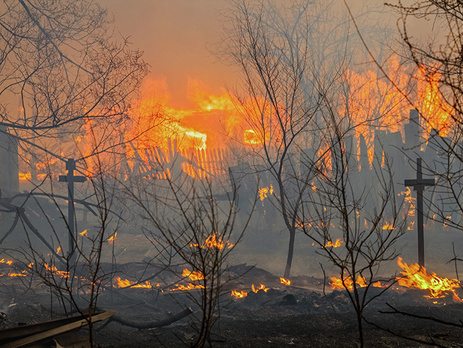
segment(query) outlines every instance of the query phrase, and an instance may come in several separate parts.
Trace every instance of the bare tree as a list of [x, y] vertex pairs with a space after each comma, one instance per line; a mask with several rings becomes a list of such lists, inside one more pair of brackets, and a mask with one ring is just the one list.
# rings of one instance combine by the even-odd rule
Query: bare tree
[[1, 3], [2, 13], [0, 20], [0, 67], [2, 74], [0, 81], [0, 93], [3, 101], [0, 106], [0, 124], [28, 140], [40, 136], [53, 137], [62, 135], [80, 128], [87, 118], [115, 126], [123, 120], [140, 83], [147, 71], [147, 65], [142, 61], [140, 52], [129, 49], [127, 40], [116, 38], [109, 25], [110, 21], [108, 14], [97, 3], [85, 0], [70, 2], [43, 1], [39, 2], [26, 0], [14, 1], [6, 1]]
[[[160, 149], [152, 149], [149, 165], [163, 173], [161, 180], [154, 178], [141, 180], [135, 190], [128, 187], [127, 194], [135, 204], [137, 210], [145, 222], [144, 233], [152, 243], [160, 244], [173, 250], [176, 261], [188, 266], [181, 273], [181, 278], [188, 280], [191, 284], [178, 288], [182, 290], [193, 290], [189, 297], [200, 310], [199, 318], [194, 312], [193, 315], [197, 321], [192, 324], [197, 333], [192, 344], [196, 347], [202, 347], [211, 343], [211, 331], [220, 317], [220, 297], [223, 293], [226, 282], [225, 272], [227, 265], [227, 259], [237, 244], [241, 240], [249, 222], [251, 213], [245, 211], [243, 216], [238, 215], [237, 198], [237, 187], [228, 182], [226, 173], [223, 177], [200, 177], [201, 168], [193, 168], [191, 173], [194, 177], [186, 174], [182, 168], [182, 159], [179, 153], [167, 163]], [[172, 272], [179, 271], [171, 267]]]
[[[374, 158], [371, 172], [364, 168], [358, 172], [357, 153], [352, 134], [355, 123], [353, 115], [337, 113], [336, 109], [329, 107], [325, 118], [326, 130], [324, 141], [329, 149], [330, 166], [315, 162], [308, 157], [304, 157], [306, 169], [318, 171], [316, 179], [311, 185], [312, 189], [304, 198], [299, 217], [299, 228], [321, 249], [319, 253], [335, 266], [339, 273], [339, 278], [354, 308], [357, 317], [360, 345], [364, 346], [363, 325], [363, 313], [367, 305], [391, 286], [393, 278], [382, 279], [381, 265], [395, 259], [399, 252], [395, 242], [406, 232], [406, 222], [399, 213], [402, 205], [396, 201], [392, 168], [387, 156], [383, 158]], [[370, 291], [375, 286], [383, 286], [379, 291]], [[380, 285], [379, 280], [388, 282]], [[372, 175], [372, 180], [367, 179]]]
[[[325, 65], [318, 58], [325, 54], [312, 50], [312, 44], [318, 48], [333, 44], [328, 38], [323, 44], [315, 41], [320, 39], [319, 32], [324, 16], [312, 2], [305, 2], [301, 4], [293, 3], [284, 11], [270, 3], [238, 1], [234, 11], [230, 14], [231, 22], [230, 36], [227, 41], [232, 58], [240, 67], [243, 73], [245, 90], [244, 97], [239, 98], [244, 118], [257, 137], [259, 145], [254, 154], [274, 181], [276, 206], [280, 213], [289, 236], [288, 250], [284, 278], [290, 278], [296, 234], [297, 215], [302, 205], [300, 188], [297, 187], [297, 172], [296, 157], [300, 151], [307, 147], [311, 139], [314, 121], [319, 110], [321, 99], [314, 83], [314, 76], [320, 74]], [[326, 72], [328, 81], [331, 75], [337, 75], [336, 67], [334, 72]], [[308, 189], [306, 184], [301, 190]]]
[[[244, 92], [237, 97], [244, 118], [255, 135], [254, 148], [254, 161], [261, 171], [267, 171], [272, 178], [275, 191], [272, 199], [283, 220], [289, 239], [284, 277], [288, 278], [291, 272], [299, 213], [302, 208], [302, 197], [311, 189], [309, 184], [317, 173], [312, 170], [300, 173], [300, 159], [309, 149], [316, 158], [314, 162], [322, 161], [326, 153], [325, 145], [320, 140], [325, 126], [321, 120], [322, 109], [326, 108], [323, 94], [330, 89], [339, 90], [339, 78], [345, 78], [350, 61], [355, 60], [352, 48], [355, 46], [349, 28], [349, 23], [337, 10], [333, 4], [319, 4], [308, 1], [292, 1], [283, 5], [279, 5], [271, 1], [242, 1], [235, 2], [235, 8], [230, 14], [230, 26], [227, 30], [228, 35], [226, 40], [229, 54], [235, 63], [239, 65], [243, 74]], [[363, 122], [371, 122], [370, 118], [380, 118], [385, 112], [379, 112], [373, 115], [367, 115]]]

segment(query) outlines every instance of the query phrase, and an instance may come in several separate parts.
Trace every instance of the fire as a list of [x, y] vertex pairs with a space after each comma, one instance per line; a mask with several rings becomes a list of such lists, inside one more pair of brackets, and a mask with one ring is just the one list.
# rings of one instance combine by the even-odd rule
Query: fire
[[0, 263], [5, 263], [9, 265], [10, 265], [14, 262], [11, 260], [6, 260], [6, 262], [4, 258], [0, 260]]
[[224, 249], [227, 246], [228, 249], [234, 247], [234, 244], [229, 243], [229, 241], [223, 242], [223, 240], [222, 239], [218, 237], [218, 232], [216, 232], [212, 235], [208, 236], [208, 237], [205, 241], [204, 245], [200, 245], [196, 243], [192, 243], [191, 242], [190, 247], [211, 248], [216, 248], [220, 250]]
[[260, 197], [261, 202], [262, 201], [266, 198], [268, 194], [271, 195], [274, 193], [274, 190], [272, 185], [269, 186], [271, 187], [266, 187], [259, 190], [258, 193]]
[[19, 180], [22, 181], [30, 181], [32, 177], [31, 174], [32, 173], [19, 173]]
[[261, 285], [257, 288], [256, 288], [253, 283], [252, 286], [252, 290], [255, 294], [256, 293], [261, 290], [264, 290], [262, 291], [266, 292], [270, 289], [266, 288], [264, 284], [259, 284]]
[[393, 225], [386, 222], [386, 224], [382, 226], [382, 229], [385, 230], [392, 230], [394, 229]]
[[124, 288], [128, 287], [137, 288], [146, 288], [151, 289], [152, 287], [151, 283], [148, 281], [144, 282], [146, 283], [136, 284], [136, 282], [132, 282], [126, 279], [122, 279], [119, 277], [115, 278], [115, 279], [119, 288]]
[[10, 277], [23, 277], [27, 276], [27, 272], [25, 271], [20, 272], [22, 273], [9, 272], [8, 275]]
[[197, 285], [190, 283], [189, 284], [185, 286], [186, 285], [178, 285], [177, 283], [177, 288], [172, 289], [171, 291], [176, 291], [180, 290], [184, 291], [185, 290], [200, 289], [204, 289], [204, 286], [202, 285]]
[[419, 76], [419, 81], [421, 81], [421, 90], [419, 91], [420, 109], [424, 117], [426, 124], [426, 130], [428, 135], [432, 129], [438, 130], [441, 136], [446, 136], [449, 132], [451, 127], [450, 125], [452, 110], [443, 100], [439, 91], [439, 87], [440, 73], [429, 71], [424, 67], [420, 67]]
[[243, 298], [247, 296], [247, 292], [245, 291], [240, 291], [232, 290], [231, 293], [232, 296], [236, 298]]
[[184, 277], [188, 277], [190, 280], [195, 281], [204, 279], [204, 275], [199, 271], [194, 271], [190, 272], [188, 269], [184, 269], [182, 275]]
[[336, 248], [341, 246], [342, 242], [340, 239], [337, 239], [333, 245], [332, 241], [328, 241], [326, 245], [324, 246], [327, 247], [332, 247]]
[[51, 266], [46, 263], [44, 265], [45, 269], [53, 274], [59, 275], [60, 277], [67, 278], [69, 277], [69, 272], [67, 271], [61, 271], [56, 268], [56, 266], [52, 265]]
[[78, 233], [82, 236], [87, 236], [87, 229], [86, 229], [80, 233]]
[[[330, 286], [331, 284], [332, 289], [343, 289], [344, 287], [349, 290], [353, 290], [353, 282], [351, 277], [345, 277], [344, 280], [344, 286], [343, 284], [343, 280], [340, 278], [333, 277], [332, 276]], [[356, 280], [356, 284], [361, 287], [366, 287], [368, 286], [364, 277], [360, 275], [359, 275]], [[380, 281], [378, 281], [372, 284], [373, 287], [379, 287], [379, 288], [387, 286], [388, 285], [382, 285]]]
[[[221, 250], [225, 247], [225, 245], [222, 240], [223, 239], [217, 238], [217, 232], [215, 232], [215, 234], [210, 236], [206, 239], [205, 244], [208, 248], [212, 248], [214, 247]], [[227, 242], [228, 244], [228, 241]]]
[[250, 145], [252, 146], [256, 145], [260, 145], [262, 143], [257, 134], [254, 130], [250, 129], [248, 129], [244, 131], [243, 136], [243, 140], [244, 144]]
[[438, 277], [435, 273], [429, 274], [427, 273], [425, 268], [415, 264], [409, 266], [399, 257], [397, 263], [403, 270], [401, 273], [404, 277], [397, 277], [399, 285], [410, 288], [414, 288], [426, 290], [429, 290], [430, 294], [427, 298], [441, 298], [445, 296], [445, 292], [450, 292], [453, 294], [453, 298], [457, 301], [462, 301], [455, 292], [455, 289], [460, 288], [460, 282], [456, 279], [451, 279]]
[[115, 232], [113, 236], [111, 236], [107, 241], [110, 243], [108, 244], [113, 244], [117, 236], [117, 232]]
[[288, 279], [286, 279], [282, 277], [280, 277], [280, 282], [283, 284], [288, 286], [291, 285], [291, 281]]

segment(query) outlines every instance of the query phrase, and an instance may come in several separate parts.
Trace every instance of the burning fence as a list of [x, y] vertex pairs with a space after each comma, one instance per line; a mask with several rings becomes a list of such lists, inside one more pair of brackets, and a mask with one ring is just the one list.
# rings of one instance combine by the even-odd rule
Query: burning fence
[[[160, 81], [154, 81], [145, 91], [144, 96], [138, 106], [133, 108], [130, 115], [131, 123], [118, 129], [119, 134], [111, 140], [124, 144], [115, 158], [108, 158], [105, 162], [112, 167], [116, 164], [115, 171], [126, 172], [123, 178], [135, 174], [141, 174], [148, 179], [161, 179], [167, 175], [172, 168], [155, 168], [156, 163], [164, 165], [175, 163], [188, 175], [201, 177], [226, 175], [228, 167], [237, 164], [232, 152], [254, 151], [255, 146], [268, 141], [260, 129], [252, 129], [237, 108], [237, 101], [227, 93], [215, 94], [206, 92], [196, 80], [191, 82], [189, 96], [195, 107], [182, 109], [169, 106], [168, 96]], [[345, 115], [349, 109], [351, 117], [355, 117], [354, 123], [360, 125], [355, 128], [354, 142], [360, 169], [366, 170], [375, 155], [383, 151], [380, 144], [392, 144], [396, 145], [404, 139], [405, 148], [420, 146], [419, 133], [426, 140], [433, 129], [443, 136], [448, 135], [451, 128], [451, 108], [445, 105], [439, 94], [438, 87], [439, 75], [431, 75], [423, 68], [416, 73], [414, 78], [417, 82], [417, 106], [424, 117], [408, 119], [404, 111], [408, 109], [408, 104], [403, 99], [402, 95], [384, 81], [373, 71], [356, 72], [348, 70], [345, 77], [351, 87], [351, 95], [344, 102], [338, 113]], [[29, 161], [30, 169], [25, 163], [17, 175], [21, 183], [25, 184], [29, 181], [35, 182], [48, 174], [61, 172], [60, 164], [56, 158], [44, 158], [40, 161], [36, 160]], [[79, 146], [83, 157], [91, 155], [94, 133], [98, 133], [97, 126], [87, 121], [81, 134], [70, 141]], [[397, 76], [397, 85], [405, 91], [410, 80], [409, 72], [395, 58], [388, 68], [392, 75]], [[86, 162], [89, 176], [95, 165], [90, 159]], [[377, 118], [376, 124], [366, 122], [370, 117]], [[327, 165], [330, 160], [329, 150], [325, 155]]]

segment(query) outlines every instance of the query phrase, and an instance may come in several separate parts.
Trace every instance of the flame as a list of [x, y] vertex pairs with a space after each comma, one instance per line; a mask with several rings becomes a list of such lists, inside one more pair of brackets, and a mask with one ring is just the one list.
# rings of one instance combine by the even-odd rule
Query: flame
[[11, 260], [5, 260], [3, 257], [0, 261], [0, 263], [5, 263], [9, 265], [10, 265], [14, 262]]
[[280, 277], [280, 282], [283, 284], [288, 286], [291, 285], [291, 281], [288, 279], [286, 279], [282, 277]]
[[262, 201], [266, 198], [267, 198], [267, 194], [268, 194], [272, 195], [274, 192], [273, 186], [271, 184], [270, 187], [266, 187], [259, 190], [258, 193], [260, 197], [261, 202]]
[[245, 291], [240, 291], [232, 290], [231, 293], [232, 296], [236, 298], [243, 298], [247, 296], [247, 292]]
[[82, 236], [87, 236], [87, 229], [86, 229], [80, 233], [78, 233]]
[[328, 241], [326, 245], [324, 246], [327, 247], [332, 247], [336, 248], [341, 246], [342, 242], [340, 239], [337, 239], [333, 245], [332, 241]]
[[187, 269], [184, 269], [182, 275], [184, 277], [188, 277], [190, 280], [195, 281], [204, 279], [204, 275], [199, 271], [195, 271], [191, 272]]
[[[132, 282], [126, 279], [122, 279], [119, 277], [115, 278], [115, 279], [117, 283], [117, 287], [122, 288], [130, 287], [133, 288], [152, 288], [152, 286], [150, 282], [148, 281], [144, 282], [146, 283], [136, 284], [136, 282]], [[155, 285], [158, 286], [159, 286], [159, 284]]]
[[61, 251], [61, 247], [58, 247], [56, 252], [57, 254]]
[[450, 123], [451, 119], [451, 115], [453, 111], [450, 106], [444, 102], [439, 91], [440, 73], [431, 71], [422, 65], [419, 70], [418, 78], [420, 82], [419, 98], [420, 104], [420, 109], [424, 117], [426, 125], [425, 128], [427, 135], [434, 129], [438, 130], [441, 136], [447, 136], [451, 127]]
[[259, 145], [262, 143], [257, 134], [254, 130], [250, 129], [248, 129], [244, 131], [243, 136], [243, 140], [244, 144], [253, 146], [255, 145]]
[[22, 273], [9, 272], [8, 275], [10, 277], [23, 277], [27, 276], [27, 272], [25, 271], [20, 272]]
[[113, 244], [117, 236], [117, 232], [115, 232], [113, 236], [112, 236], [108, 239], [106, 240], [110, 243], [108, 244]]
[[30, 181], [32, 177], [30, 172], [28, 173], [19, 173], [19, 180], [22, 181]]
[[[223, 239], [217, 238], [217, 232], [215, 232], [215, 234], [210, 236], [206, 239], [205, 244], [208, 248], [212, 248], [214, 247], [221, 250], [225, 247], [225, 245], [222, 240]], [[228, 244], [228, 241], [227, 242]]]
[[200, 245], [196, 243], [192, 243], [191, 242], [190, 247], [209, 248], [216, 248], [220, 250], [224, 249], [226, 245], [228, 249], [234, 247], [234, 244], [229, 243], [229, 241], [223, 242], [223, 240], [222, 239], [218, 237], [218, 232], [216, 232], [212, 235], [208, 236], [208, 237], [205, 241], [204, 245]]
[[[343, 286], [343, 281], [341, 278], [333, 277], [332, 276], [330, 286], [331, 284], [332, 289], [343, 289], [344, 287], [349, 290], [353, 290], [353, 282], [351, 277], [345, 277], [344, 280], [344, 284]], [[357, 277], [356, 284], [360, 287], [366, 287], [368, 286], [364, 277], [360, 275]], [[380, 288], [388, 286], [386, 285], [382, 285], [380, 281], [377, 281], [377, 282], [370, 284], [374, 287], [378, 287]]]
[[252, 290], [255, 294], [256, 293], [261, 290], [264, 290], [262, 291], [266, 292], [270, 289], [266, 288], [264, 284], [259, 284], [261, 285], [257, 288], [256, 288], [253, 283], [252, 286]]
[[395, 229], [391, 223], [390, 225], [387, 221], [386, 224], [382, 226], [382, 229], [385, 230], [393, 230]]
[[456, 279], [451, 279], [438, 277], [435, 273], [427, 274], [426, 269], [415, 264], [409, 266], [399, 257], [397, 263], [403, 270], [401, 273], [404, 277], [397, 277], [399, 285], [410, 288], [414, 288], [426, 290], [429, 290], [430, 294], [427, 298], [441, 298], [445, 296], [445, 292], [450, 292], [453, 294], [453, 298], [457, 301], [462, 301], [454, 290], [460, 287], [460, 282]]
[[177, 283], [177, 288], [172, 289], [171, 291], [185, 290], [200, 289], [204, 289], [204, 286], [199, 284], [197, 285], [190, 283], [187, 286], [183, 285], [178, 285]]
[[48, 263], [45, 263], [44, 266], [46, 270], [53, 274], [55, 274], [61, 277], [65, 278], [69, 278], [69, 272], [67, 271], [61, 271], [57, 269], [55, 265], [48, 265]]

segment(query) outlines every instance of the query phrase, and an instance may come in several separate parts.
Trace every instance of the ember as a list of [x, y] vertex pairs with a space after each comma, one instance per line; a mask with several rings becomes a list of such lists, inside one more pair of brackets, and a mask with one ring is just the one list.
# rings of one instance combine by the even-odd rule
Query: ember
[[460, 288], [460, 282], [456, 279], [451, 279], [438, 277], [435, 273], [427, 274], [425, 267], [420, 267], [417, 263], [409, 266], [399, 257], [397, 263], [403, 270], [401, 273], [404, 277], [397, 277], [399, 285], [410, 288], [416, 288], [418, 289], [429, 290], [430, 294], [427, 298], [441, 298], [445, 296], [445, 292], [450, 292], [453, 294], [453, 298], [457, 301], [462, 301], [455, 292], [455, 289]]

